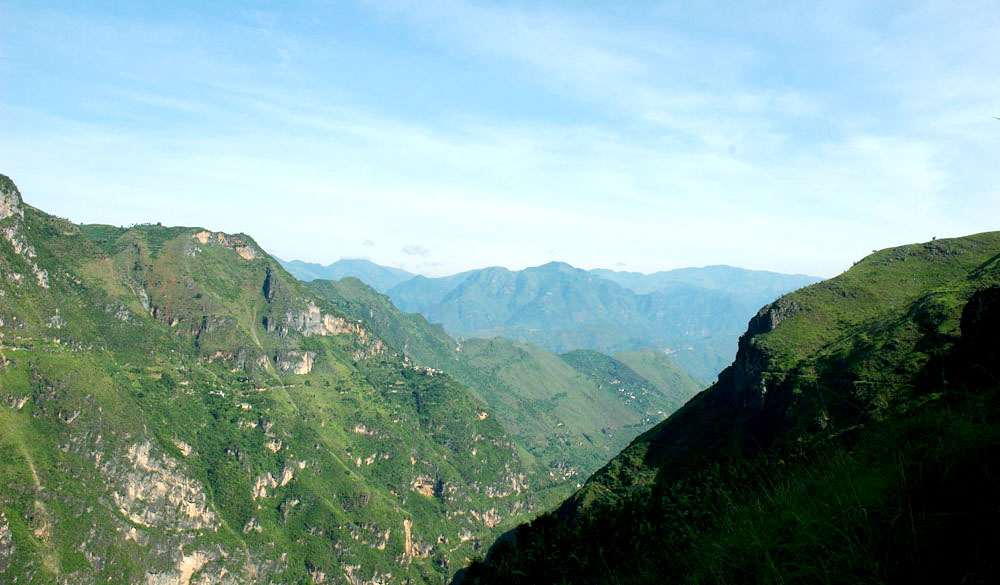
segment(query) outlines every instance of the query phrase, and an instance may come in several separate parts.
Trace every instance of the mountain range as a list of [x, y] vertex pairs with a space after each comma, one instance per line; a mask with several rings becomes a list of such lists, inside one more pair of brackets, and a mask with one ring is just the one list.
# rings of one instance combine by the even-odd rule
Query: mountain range
[[[673, 270], [649, 275], [603, 270], [584, 271], [559, 261], [518, 271], [497, 267], [485, 268], [439, 278], [414, 276], [384, 291], [402, 311], [421, 313], [434, 323], [441, 323], [449, 334], [464, 338], [487, 338], [499, 336], [534, 343], [558, 354], [582, 348], [609, 353], [634, 349], [657, 349], [668, 353], [672, 359], [697, 378], [709, 382], [730, 362], [736, 350], [736, 342], [750, 317], [761, 306], [784, 293], [820, 280], [814, 277], [748, 270], [724, 266]], [[291, 263], [284, 264], [295, 275], [307, 281], [311, 276]], [[364, 271], [353, 275], [363, 280], [372, 267], [365, 264]]]
[[[661, 349], [550, 351], [533, 343], [500, 337], [457, 339], [422, 315], [400, 311], [392, 299], [355, 278], [298, 280], [247, 236], [191, 227], [81, 225], [57, 218], [24, 203], [14, 182], [0, 174], [0, 574], [10, 583], [138, 583], [165, 585], [260, 583], [638, 583], [992, 583], [1000, 579], [996, 550], [1000, 543], [1000, 351], [1000, 231], [876, 251], [836, 278], [806, 286], [768, 303], [751, 317], [732, 362], [706, 390]], [[630, 312], [669, 294], [660, 289], [637, 293], [596, 275], [557, 263], [523, 271], [487, 269], [456, 278], [438, 305], [457, 290], [450, 311], [482, 325], [494, 311], [518, 326], [618, 322], [637, 329]], [[726, 302], [738, 302], [725, 288], [746, 275], [714, 267], [669, 281], [611, 274], [639, 285], [716, 291]], [[742, 283], [743, 295], [766, 297], [783, 285]], [[660, 315], [648, 322], [667, 328], [680, 317]], [[598, 306], [596, 318], [571, 310]]]

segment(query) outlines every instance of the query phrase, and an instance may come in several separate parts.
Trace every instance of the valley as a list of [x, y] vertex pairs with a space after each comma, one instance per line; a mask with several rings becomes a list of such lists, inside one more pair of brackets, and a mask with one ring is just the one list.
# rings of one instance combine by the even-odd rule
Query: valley
[[[530, 325], [556, 328], [564, 340], [587, 330], [586, 306], [609, 321], [640, 322], [642, 295], [696, 299], [708, 314], [716, 302], [738, 304], [732, 291], [713, 296], [686, 287], [743, 290], [745, 304], [790, 286], [786, 278], [715, 266], [674, 276], [607, 275], [653, 292], [640, 293], [561, 263], [515, 273], [493, 268], [429, 284], [414, 276], [380, 292], [356, 278], [298, 280], [247, 236], [186, 227], [74, 224], [25, 204], [11, 179], [0, 176], [0, 569], [25, 583], [335, 583], [365, 584], [546, 582], [623, 583], [739, 581], [744, 576], [790, 582], [893, 581], [928, 574], [947, 582], [961, 574], [996, 575], [996, 564], [980, 545], [1000, 541], [988, 495], [996, 492], [996, 349], [1000, 238], [995, 232], [893, 248], [874, 253], [834, 279], [809, 285], [770, 301], [750, 319], [734, 360], [708, 389], [665, 350], [638, 343], [609, 353], [567, 346], [560, 354], [534, 342], [494, 335]], [[434, 298], [430, 315], [460, 316], [480, 333], [457, 338], [422, 314], [398, 309], [390, 294], [413, 280], [409, 299]], [[688, 320], [702, 336], [726, 335], [726, 311], [718, 328]]]
[[0, 585], [993, 585], [1000, 582], [1000, 316], [1000, 2], [600, 2], [451, 1], [0, 2]]

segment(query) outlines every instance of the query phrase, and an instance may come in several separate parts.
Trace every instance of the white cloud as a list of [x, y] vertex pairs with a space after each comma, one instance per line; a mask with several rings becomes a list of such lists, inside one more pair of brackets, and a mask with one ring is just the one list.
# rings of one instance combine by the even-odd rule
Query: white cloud
[[412, 244], [408, 244], [403, 246], [401, 250], [403, 253], [408, 255], [426, 257], [430, 255], [430, 251], [426, 248], [422, 246]]

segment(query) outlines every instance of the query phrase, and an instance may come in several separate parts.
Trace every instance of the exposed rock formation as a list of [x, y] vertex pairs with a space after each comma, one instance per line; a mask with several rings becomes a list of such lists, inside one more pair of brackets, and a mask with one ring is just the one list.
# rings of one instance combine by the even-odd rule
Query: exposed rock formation
[[758, 412], [763, 409], [768, 389], [766, 380], [762, 374], [768, 369], [768, 356], [757, 346], [755, 337], [773, 330], [783, 321], [802, 309], [794, 299], [784, 297], [764, 307], [750, 320], [747, 331], [740, 337], [737, 354], [732, 365], [722, 372], [719, 377], [719, 387], [723, 395], [735, 406]]
[[291, 373], [301, 375], [308, 374], [312, 369], [315, 356], [315, 352], [299, 350], [292, 350], [286, 352], [276, 359], [276, 364], [279, 370], [283, 373]]
[[[35, 249], [26, 238], [23, 221], [24, 211], [20, 194], [13, 182], [4, 177], [0, 185], [0, 222], [13, 217], [14, 221], [0, 227], [0, 233], [11, 245], [17, 255], [21, 256], [31, 269], [39, 285], [44, 288], [49, 288], [47, 271], [39, 267], [35, 260], [37, 254]], [[14, 280], [19, 281], [19, 275], [14, 275]]]
[[214, 512], [209, 508], [203, 487], [197, 482], [186, 476], [175, 461], [157, 453], [151, 453], [151, 446], [149, 442], [131, 445], [126, 451], [124, 461], [125, 465], [105, 463], [105, 471], [111, 476], [117, 478], [120, 484], [112, 494], [113, 503], [123, 515], [135, 524], [175, 531], [213, 529], [217, 528], [217, 520]]
[[0, 221], [8, 218], [17, 216], [18, 218], [23, 219], [24, 214], [22, 206], [23, 203], [19, 192], [13, 182], [5, 178], [0, 181]]
[[4, 572], [9, 564], [9, 559], [15, 551], [15, 548], [12, 540], [12, 536], [9, 524], [6, 517], [3, 512], [0, 512], [0, 575]]
[[263, 256], [258, 250], [246, 237], [239, 235], [230, 235], [220, 232], [201, 231], [191, 236], [203, 245], [213, 243], [232, 249], [242, 258], [246, 260], [254, 260]]

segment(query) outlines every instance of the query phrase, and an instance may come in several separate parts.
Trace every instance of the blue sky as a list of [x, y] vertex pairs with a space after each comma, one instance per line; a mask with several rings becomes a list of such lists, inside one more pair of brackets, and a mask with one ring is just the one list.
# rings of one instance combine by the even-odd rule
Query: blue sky
[[0, 2], [0, 172], [11, 175], [30, 204], [75, 221], [120, 224], [155, 222], [248, 233], [275, 255], [325, 263], [355, 256], [433, 276], [491, 264], [519, 268], [558, 259], [580, 266], [644, 271], [715, 264], [833, 276], [875, 248], [1000, 228], [1000, 74], [1000, 6], [995, 2], [863, 2], [809, 3], [745, 2], [417, 2], [390, 0], [383, 2], [176, 2], [152, 8], [133, 3]]

